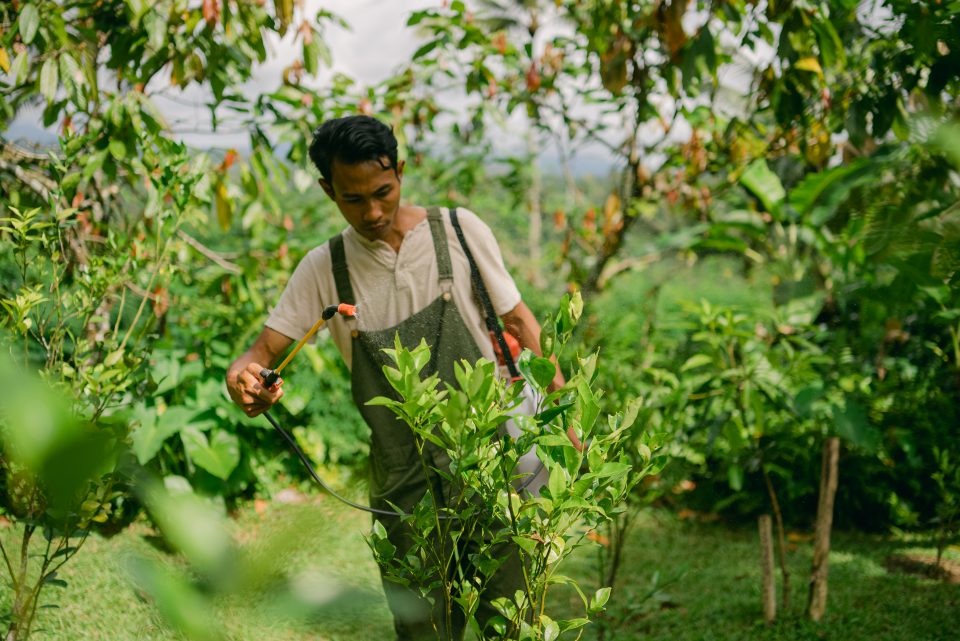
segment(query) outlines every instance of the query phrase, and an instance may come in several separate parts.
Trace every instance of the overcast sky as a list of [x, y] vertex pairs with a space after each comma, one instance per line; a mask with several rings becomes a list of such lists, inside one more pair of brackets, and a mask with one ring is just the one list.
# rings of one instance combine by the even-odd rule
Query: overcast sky
[[[439, 6], [441, 0], [307, 0], [305, 4], [308, 16], [315, 16], [318, 9], [326, 9], [340, 16], [350, 25], [348, 30], [335, 25], [327, 25], [323, 37], [332, 52], [333, 69], [321, 69], [319, 78], [304, 78], [304, 84], [319, 87], [335, 73], [342, 73], [365, 85], [373, 85], [389, 77], [410, 57], [420, 44], [413, 29], [406, 27], [407, 20], [412, 11]], [[245, 133], [220, 133], [214, 134], [194, 133], [195, 130], [209, 130], [209, 114], [205, 105], [208, 93], [195, 86], [173, 100], [157, 99], [164, 111], [170, 115], [176, 131], [185, 131], [180, 136], [186, 143], [198, 146], [237, 147], [247, 146], [248, 138]], [[256, 95], [276, 89], [284, 69], [302, 55], [302, 46], [295, 39], [295, 30], [291, 29], [281, 41], [274, 33], [268, 42], [269, 60], [255, 69], [252, 81], [244, 85], [243, 90], [248, 95]]]

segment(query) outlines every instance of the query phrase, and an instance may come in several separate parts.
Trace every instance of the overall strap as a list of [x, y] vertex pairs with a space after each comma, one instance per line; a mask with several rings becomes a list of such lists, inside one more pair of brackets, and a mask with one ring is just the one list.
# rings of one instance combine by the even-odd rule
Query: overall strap
[[487, 289], [484, 283], [478, 267], [466, 241], [463, 231], [458, 220], [456, 208], [450, 208], [450, 219], [462, 248], [470, 265], [471, 277], [475, 292], [480, 301], [488, 330], [495, 336], [511, 377], [515, 379], [520, 376], [510, 350], [503, 335], [503, 330], [494, 309]]
[[439, 278], [441, 289], [445, 292], [451, 291], [453, 278], [452, 266], [441, 209], [437, 207], [430, 207], [428, 211], [428, 220], [431, 232], [438, 268]]
[[350, 283], [349, 272], [346, 261], [343, 239], [342, 234], [338, 234], [329, 239], [329, 245], [331, 254], [333, 274], [336, 286], [338, 298], [340, 303], [355, 304], [354, 292]]

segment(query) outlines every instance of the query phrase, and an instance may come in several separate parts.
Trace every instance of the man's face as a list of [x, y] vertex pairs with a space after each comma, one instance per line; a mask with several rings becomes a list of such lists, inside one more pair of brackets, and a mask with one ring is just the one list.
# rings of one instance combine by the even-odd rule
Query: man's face
[[329, 197], [334, 201], [348, 223], [367, 240], [382, 240], [391, 232], [400, 203], [403, 162], [398, 163], [396, 171], [389, 166], [387, 158], [382, 158], [380, 162], [372, 160], [354, 164], [346, 164], [335, 160], [331, 167], [331, 182], [320, 179], [320, 184]]

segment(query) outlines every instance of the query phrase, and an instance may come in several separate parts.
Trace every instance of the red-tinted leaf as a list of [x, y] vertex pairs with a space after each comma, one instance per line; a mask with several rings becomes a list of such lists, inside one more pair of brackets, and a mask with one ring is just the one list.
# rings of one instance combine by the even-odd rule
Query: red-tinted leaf
[[209, 27], [213, 28], [220, 19], [221, 11], [219, 0], [203, 0], [202, 7], [202, 14], [204, 19]]

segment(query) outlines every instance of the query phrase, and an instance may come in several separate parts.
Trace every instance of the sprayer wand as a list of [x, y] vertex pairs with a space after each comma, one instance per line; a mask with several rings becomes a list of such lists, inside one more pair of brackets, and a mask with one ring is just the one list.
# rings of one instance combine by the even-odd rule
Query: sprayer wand
[[345, 317], [357, 317], [357, 306], [344, 303], [327, 306], [323, 311], [320, 318], [301, 339], [276, 369], [263, 368], [260, 373], [265, 388], [272, 389], [278, 386], [280, 373], [307, 342], [329, 320], [338, 313]]
[[[301, 339], [282, 362], [275, 369], [263, 368], [260, 373], [264, 387], [274, 389], [283, 383], [278, 375], [290, 362], [311, 337], [329, 320], [338, 314], [348, 318], [357, 318], [357, 306], [344, 303], [327, 306], [322, 312], [321, 317]], [[297, 455], [312, 477], [321, 487], [338, 500], [356, 509], [379, 515], [399, 517], [408, 515], [401, 512], [393, 512], [374, 508], [356, 503], [340, 495], [330, 487], [316, 472], [309, 459], [301, 449], [292, 435], [283, 428], [269, 412], [265, 410], [263, 414], [273, 427], [284, 439]]]

